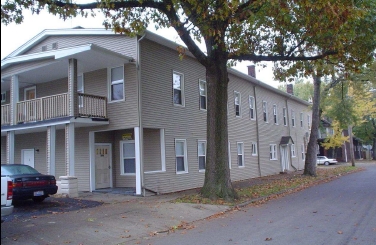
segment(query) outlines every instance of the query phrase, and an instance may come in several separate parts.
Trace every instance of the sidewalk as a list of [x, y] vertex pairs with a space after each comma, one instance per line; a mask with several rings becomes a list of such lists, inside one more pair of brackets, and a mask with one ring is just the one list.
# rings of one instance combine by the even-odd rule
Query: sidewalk
[[[58, 212], [25, 220], [15, 220], [10, 222], [6, 222], [1, 225], [1, 244], [123, 244], [134, 244], [145, 243], [148, 238], [157, 234], [166, 233], [171, 229], [185, 228], [189, 228], [193, 227], [191, 222], [203, 219], [222, 212], [225, 212], [231, 208], [226, 206], [199, 204], [173, 203], [171, 201], [187, 193], [191, 193], [198, 190], [190, 190], [190, 191], [161, 195], [157, 195], [144, 197], [130, 196], [118, 194], [91, 192], [80, 193], [79, 200], [87, 200], [103, 202], [105, 204], [92, 208], [84, 208], [76, 211], [66, 212]], [[278, 178], [287, 178], [297, 174], [302, 174], [302, 171], [288, 173], [252, 179], [245, 181], [233, 183], [235, 187], [248, 186], [272, 181]], [[374, 160], [373, 162], [360, 162], [357, 166], [375, 164]], [[337, 166], [342, 166], [346, 164], [340, 164]]]

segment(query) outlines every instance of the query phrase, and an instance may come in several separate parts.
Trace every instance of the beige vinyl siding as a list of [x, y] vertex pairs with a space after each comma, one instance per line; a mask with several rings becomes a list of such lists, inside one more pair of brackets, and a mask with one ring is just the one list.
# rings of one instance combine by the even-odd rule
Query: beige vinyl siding
[[39, 98], [68, 92], [68, 85], [67, 78], [62, 78], [64, 79], [61, 79], [49, 82], [37, 84], [20, 88], [19, 91], [19, 99], [20, 101], [24, 101], [24, 92], [26, 88], [35, 87], [36, 89], [36, 98]]
[[144, 154], [143, 163], [143, 170], [144, 172], [151, 171], [162, 171], [161, 156], [160, 131], [160, 129], [152, 129], [144, 128], [143, 131], [143, 150]]
[[7, 137], [5, 136], [1, 136], [1, 164], [5, 164], [7, 163], [6, 160], [7, 153], [6, 152], [6, 143]]
[[49, 59], [45, 59], [40, 61], [35, 61], [20, 63], [22, 64], [12, 65], [10, 66], [1, 70], [1, 77], [2, 79], [6, 77], [8, 77], [12, 75], [22, 73], [22, 72], [38, 68], [39, 67], [45, 66], [52, 63], [56, 62], [54, 59], [50, 58]]
[[115, 34], [113, 35], [75, 35], [55, 36], [51, 36], [46, 38], [24, 53], [25, 54], [37, 53], [42, 52], [42, 46], [47, 46], [47, 51], [52, 50], [52, 44], [57, 42], [59, 49], [81, 45], [86, 44], [94, 44], [104, 48], [118, 53], [124, 55], [136, 58], [136, 38], [131, 38], [124, 35]]
[[[182, 60], [180, 60], [176, 51], [152, 42], [144, 39], [141, 43], [141, 58], [142, 102], [142, 126], [145, 128], [165, 128], [166, 172], [160, 173], [145, 174], [144, 183], [145, 187], [155, 191], [163, 193], [198, 187], [203, 184], [204, 173], [198, 171], [197, 145], [197, 139], [206, 139], [206, 111], [199, 110], [199, 92], [198, 85], [199, 79], [205, 80], [205, 69], [193, 59], [187, 56]], [[182, 174], [176, 174], [175, 155], [175, 139], [185, 139], [187, 144], [188, 173]], [[184, 74], [184, 87], [185, 107], [179, 106], [174, 106], [172, 98], [172, 77], [174, 71]]]

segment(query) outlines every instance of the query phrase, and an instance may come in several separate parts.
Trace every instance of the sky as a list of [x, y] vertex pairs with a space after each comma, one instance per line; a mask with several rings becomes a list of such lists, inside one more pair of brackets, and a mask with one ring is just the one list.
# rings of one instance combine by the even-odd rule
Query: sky
[[[71, 28], [79, 26], [86, 28], [105, 28], [102, 24], [103, 19], [99, 13], [95, 18], [90, 17], [86, 18], [78, 17], [64, 21], [53, 15], [43, 12], [38, 15], [32, 14], [28, 11], [25, 11], [24, 17], [24, 22], [20, 24], [16, 24], [12, 23], [7, 26], [1, 23], [1, 60], [18, 48], [26, 42], [46, 29], [58, 29]], [[257, 79], [274, 87], [278, 87], [279, 81], [274, 81], [272, 71], [272, 65], [270, 62], [266, 68], [256, 66], [256, 75]], [[152, 31], [168, 39], [182, 44], [176, 32], [172, 29], [160, 29], [157, 31], [150, 29]], [[241, 62], [234, 68], [246, 74], [247, 74], [247, 66], [253, 64], [250, 62]]]

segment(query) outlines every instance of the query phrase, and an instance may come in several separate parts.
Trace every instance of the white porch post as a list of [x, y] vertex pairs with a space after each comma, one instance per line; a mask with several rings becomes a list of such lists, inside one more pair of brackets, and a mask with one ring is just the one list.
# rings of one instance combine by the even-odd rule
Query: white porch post
[[69, 116], [78, 116], [78, 107], [77, 88], [77, 60], [75, 59], [69, 59], [68, 72], [68, 86], [69, 106]]
[[141, 195], [141, 149], [141, 144], [140, 129], [139, 127], [135, 127], [134, 129], [135, 149], [135, 159], [136, 177], [136, 195]]
[[47, 128], [47, 150], [46, 154], [47, 162], [47, 170], [48, 174], [55, 175], [56, 170], [56, 165], [55, 161], [56, 157], [56, 126], [50, 126], [48, 127]]
[[66, 168], [66, 172], [67, 176], [74, 176], [75, 174], [75, 127], [74, 123], [70, 123], [65, 125], [65, 150], [66, 154], [65, 156]]
[[15, 143], [15, 136], [14, 131], [9, 131], [7, 132], [6, 149], [6, 162], [7, 164], [11, 164], [14, 163], [14, 159]]
[[10, 95], [10, 124], [13, 125], [17, 124], [17, 102], [19, 102], [19, 80], [17, 75], [13, 75], [11, 78]]

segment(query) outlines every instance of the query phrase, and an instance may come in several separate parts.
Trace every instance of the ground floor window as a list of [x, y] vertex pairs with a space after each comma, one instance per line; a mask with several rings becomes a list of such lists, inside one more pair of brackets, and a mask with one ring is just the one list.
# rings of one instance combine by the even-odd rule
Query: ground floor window
[[121, 151], [121, 174], [125, 175], [128, 174], [135, 174], [135, 169], [136, 171], [135, 164], [135, 142], [133, 141], [121, 141], [120, 145]]
[[198, 154], [199, 170], [201, 171], [205, 170], [206, 156], [206, 141], [198, 141]]
[[176, 172], [179, 173], [186, 173], [188, 172], [187, 153], [186, 144], [186, 140], [184, 139], [175, 139], [175, 147], [176, 165]]
[[275, 144], [270, 144], [270, 160], [277, 160], [277, 145]]

